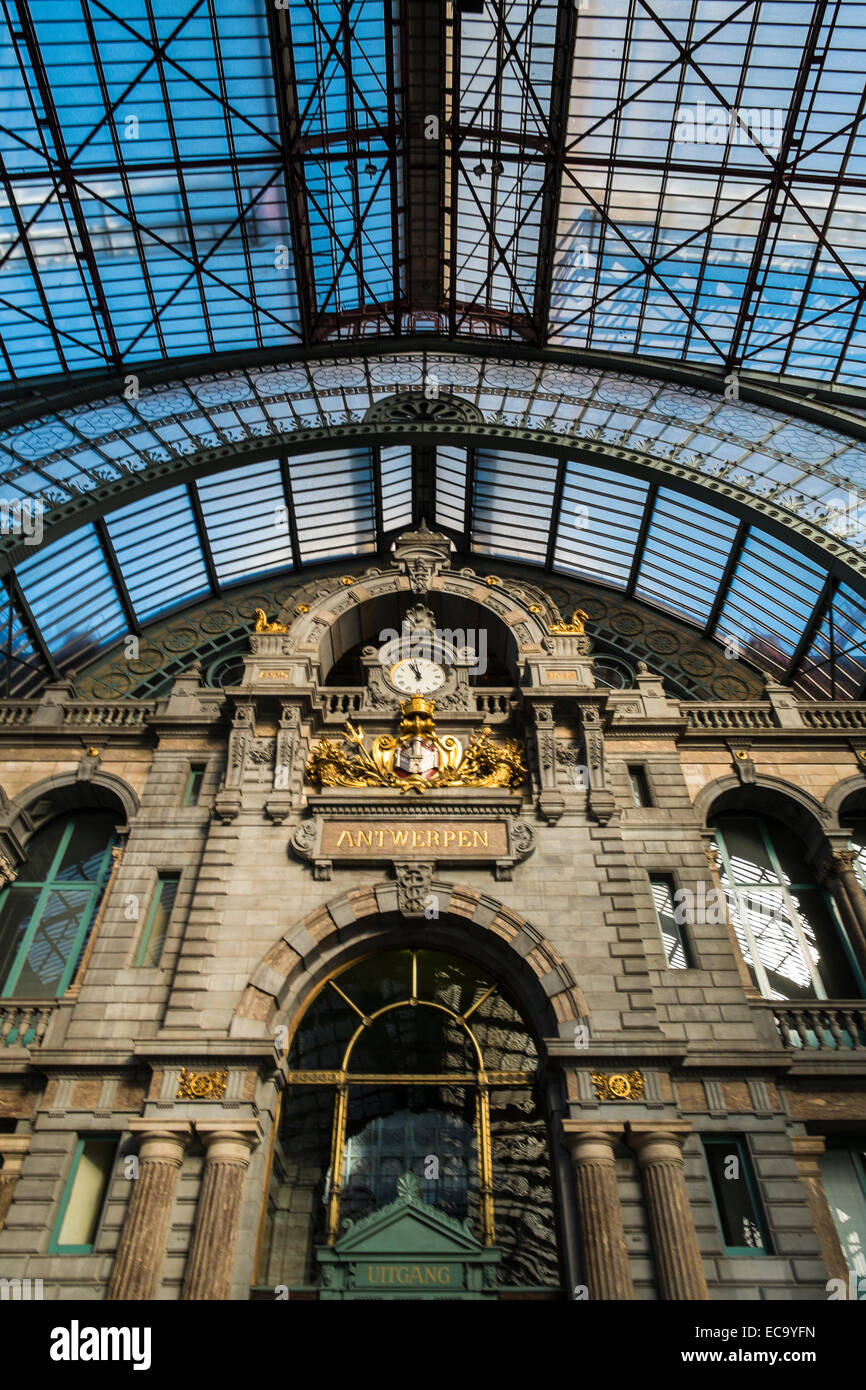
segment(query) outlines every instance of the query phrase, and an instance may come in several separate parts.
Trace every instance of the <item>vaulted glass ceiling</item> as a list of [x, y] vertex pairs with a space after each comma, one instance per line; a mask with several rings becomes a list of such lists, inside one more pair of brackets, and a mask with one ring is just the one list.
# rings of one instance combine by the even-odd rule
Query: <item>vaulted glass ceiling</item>
[[[279, 6], [250, 0], [4, 0], [0, 10], [0, 400], [4, 623], [18, 671], [55, 673], [168, 611], [259, 575], [387, 548], [392, 533], [423, 515], [451, 532], [459, 548], [574, 574], [677, 614], [813, 696], [860, 694], [866, 669], [866, 503], [864, 356], [863, 84], [866, 7], [846, 0], [476, 0], [287, 0]], [[374, 417], [385, 398], [405, 389], [447, 409], [422, 425], [404, 410], [385, 426]], [[44, 541], [29, 545], [5, 521], [10, 506], [34, 497], [44, 509]]]

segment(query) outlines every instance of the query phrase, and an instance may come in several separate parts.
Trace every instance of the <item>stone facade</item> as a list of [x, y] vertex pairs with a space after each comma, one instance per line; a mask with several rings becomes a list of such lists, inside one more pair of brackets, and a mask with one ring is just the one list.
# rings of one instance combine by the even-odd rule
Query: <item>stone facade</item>
[[[840, 1264], [816, 1160], [823, 1135], [866, 1125], [863, 1047], [792, 1048], [743, 967], [729, 920], [685, 922], [691, 968], [667, 968], [648, 878], [662, 872], [698, 895], [719, 881], [708, 843], [708, 817], [727, 794], [746, 787], [755, 807], [788, 805], [816, 866], [821, 866], [862, 968], [866, 963], [866, 898], [843, 862], [849, 839], [845, 815], [866, 805], [866, 705], [800, 705], [778, 686], [743, 704], [676, 701], [646, 668], [629, 691], [596, 687], [589, 643], [580, 633], [550, 634], [560, 617], [534, 575], [500, 567], [491, 576], [455, 566], [433, 544], [408, 538], [389, 568], [310, 581], [279, 613], [287, 633], [252, 636], [242, 689], [205, 688], [195, 667], [176, 678], [170, 696], [155, 701], [81, 701], [69, 686], [50, 686], [39, 703], [0, 702], [0, 850], [15, 873], [25, 860], [28, 840], [52, 809], [101, 806], [116, 810], [122, 845], [75, 981], [59, 1001], [0, 999], [0, 1217], [0, 1275], [43, 1279], [45, 1298], [250, 1298], [283, 1056], [275, 1042], [328, 973], [364, 950], [403, 939], [468, 953], [503, 977], [543, 1041], [558, 1162], [563, 1297], [582, 1284], [594, 1298], [822, 1299]], [[424, 601], [474, 615], [515, 671], [515, 688], [474, 687], [438, 714], [440, 729], [464, 740], [481, 724], [524, 745], [530, 773], [521, 789], [457, 787], [410, 796], [387, 788], [314, 787], [303, 770], [320, 738], [339, 739], [347, 717], [370, 738], [394, 731], [400, 700], [369, 702], [364, 688], [326, 686], [328, 670], [410, 599], [420, 556], [427, 565]], [[370, 855], [350, 861], [316, 853], [315, 819], [348, 817], [410, 824], [423, 811], [460, 830], [482, 816], [506, 822], [513, 852], [484, 863], [455, 840], [439, 850], [427, 840], [420, 874], [371, 840]], [[116, 1164], [92, 1254], [51, 1254], [48, 1247], [78, 1136], [112, 1132], [137, 1165]], [[747, 1145], [769, 1230], [772, 1255], [725, 1254], [700, 1139], [738, 1134]], [[177, 873], [180, 881], [158, 967], [134, 963], [158, 873]], [[600, 1097], [596, 1077], [638, 1073], [640, 1094]], [[653, 804], [635, 806], [627, 769], [642, 767]], [[197, 804], [183, 805], [191, 764], [205, 767]], [[436, 904], [431, 917], [418, 912], [419, 892]], [[208, 1079], [183, 1092], [181, 1072]]]

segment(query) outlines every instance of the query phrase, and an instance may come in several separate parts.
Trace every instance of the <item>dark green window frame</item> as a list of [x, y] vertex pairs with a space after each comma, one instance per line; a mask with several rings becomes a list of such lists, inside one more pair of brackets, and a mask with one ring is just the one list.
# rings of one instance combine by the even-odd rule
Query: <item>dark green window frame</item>
[[198, 804], [200, 798], [202, 786], [206, 770], [206, 763], [197, 762], [190, 765], [182, 802], [183, 806], [193, 806]]
[[[117, 1133], [107, 1134], [85, 1134], [78, 1137], [70, 1170], [61, 1200], [49, 1247], [49, 1254], [92, 1254], [103, 1219], [112, 1181], [119, 1141]], [[93, 1228], [91, 1241], [86, 1244], [60, 1244], [59, 1239], [73, 1192], [85, 1147], [89, 1144], [110, 1146], [112, 1151], [111, 1160], [106, 1169], [105, 1182]]]
[[[766, 1219], [752, 1165], [750, 1153], [744, 1136], [725, 1135], [721, 1136], [703, 1135], [702, 1139], [703, 1153], [708, 1182], [712, 1193], [717, 1224], [725, 1255], [767, 1256], [773, 1253], [769, 1237]], [[762, 1245], [758, 1247], [728, 1244], [725, 1235], [725, 1227], [716, 1184], [707, 1153], [712, 1148], [721, 1148], [728, 1154], [736, 1153], [742, 1178], [745, 1182], [755, 1224], [761, 1237]]]
[[[158, 967], [167, 931], [176, 898], [176, 892], [180, 879], [180, 872], [158, 872], [156, 886], [148, 913], [145, 927], [134, 962], [136, 967]], [[151, 947], [154, 924], [161, 909], [165, 911], [165, 919], [160, 934], [156, 939], [160, 944], [155, 958]], [[164, 890], [171, 887], [175, 890], [167, 907], [163, 898]]]
[[[756, 823], [776, 880], [775, 884], [771, 883], [759, 885], [764, 889], [779, 889], [797, 933], [800, 955], [809, 974], [816, 999], [828, 999], [828, 993], [819, 969], [812, 958], [808, 940], [802, 926], [801, 914], [792, 898], [799, 892], [815, 892], [821, 895], [831, 926], [836, 931], [844, 956], [862, 995], [866, 996], [866, 982], [832, 897], [824, 887], [813, 879], [788, 882], [765, 817], [756, 812], [743, 812], [741, 816]], [[745, 962], [764, 998], [773, 998], [773, 992], [751, 929], [748, 913], [741, 908], [740, 895], [755, 891], [755, 885], [741, 882], [735, 872], [724, 836], [724, 824], [712, 826], [724, 869], [723, 887], [730, 902], [732, 896], [737, 906], [736, 915], [748, 945], [753, 964]]]
[[60, 998], [69, 986], [79, 961], [110, 873], [112, 850], [117, 842], [115, 835], [110, 835], [96, 877], [92, 880], [58, 879], [56, 875], [76, 826], [76, 818], [73, 814], [68, 819], [44, 880], [29, 880], [22, 877], [7, 885], [0, 893], [0, 914], [5, 906], [9, 895], [20, 889], [40, 889], [39, 895], [29, 924], [5, 980], [0, 980], [0, 998], [11, 998], [21, 972], [28, 957], [33, 940], [39, 929], [45, 909], [53, 893], [64, 890], [88, 890], [88, 896], [82, 908], [77, 932], [69, 952], [66, 966], [53, 997]]

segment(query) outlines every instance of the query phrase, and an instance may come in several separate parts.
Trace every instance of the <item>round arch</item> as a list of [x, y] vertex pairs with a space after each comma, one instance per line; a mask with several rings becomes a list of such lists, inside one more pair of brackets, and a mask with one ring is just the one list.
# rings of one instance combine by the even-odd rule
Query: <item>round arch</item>
[[700, 792], [693, 803], [703, 825], [707, 826], [711, 817], [724, 811], [738, 811], [765, 812], [786, 824], [802, 838], [811, 855], [822, 847], [831, 828], [826, 810], [810, 793], [782, 779], [768, 775], [757, 774], [753, 783], [743, 784], [735, 775], [728, 775], [708, 783]]
[[[399, 913], [396, 884], [389, 881], [350, 891], [322, 905], [287, 930], [265, 954], [243, 990], [231, 1024], [230, 1036], [258, 1038], [272, 1034], [278, 1024], [293, 1023], [325, 978], [363, 949], [410, 942], [412, 921]], [[573, 975], [559, 953], [527, 919], [500, 901], [467, 886], [433, 880], [430, 891], [444, 904], [439, 920], [423, 921], [424, 945], [460, 952], [489, 966], [514, 993], [539, 1036], [571, 1036], [577, 1023], [588, 1016], [587, 1006]]]

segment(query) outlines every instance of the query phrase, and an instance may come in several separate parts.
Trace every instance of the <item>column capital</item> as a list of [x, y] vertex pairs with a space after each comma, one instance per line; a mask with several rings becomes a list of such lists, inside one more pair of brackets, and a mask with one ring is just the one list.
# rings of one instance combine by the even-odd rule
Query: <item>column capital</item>
[[261, 1142], [262, 1134], [261, 1122], [256, 1119], [247, 1120], [209, 1119], [194, 1122], [196, 1134], [205, 1147], [207, 1160], [247, 1160], [252, 1152]]
[[624, 1138], [624, 1123], [596, 1122], [584, 1120], [563, 1120], [562, 1125], [563, 1138], [574, 1162], [593, 1160], [613, 1163], [613, 1147]]
[[0, 1171], [0, 1177], [17, 1177], [21, 1170], [25, 1158], [29, 1150], [31, 1139], [29, 1135], [22, 1135], [0, 1134], [0, 1155], [3, 1161]]
[[183, 1154], [192, 1137], [192, 1124], [188, 1121], [147, 1119], [135, 1118], [128, 1122], [129, 1131], [138, 1142], [139, 1158], [144, 1161], [161, 1159], [175, 1163], [179, 1168], [183, 1160]]
[[687, 1121], [654, 1122], [650, 1121], [637, 1121], [628, 1123], [628, 1143], [636, 1153], [641, 1166], [664, 1162], [680, 1163], [682, 1159], [682, 1147], [693, 1126]]

